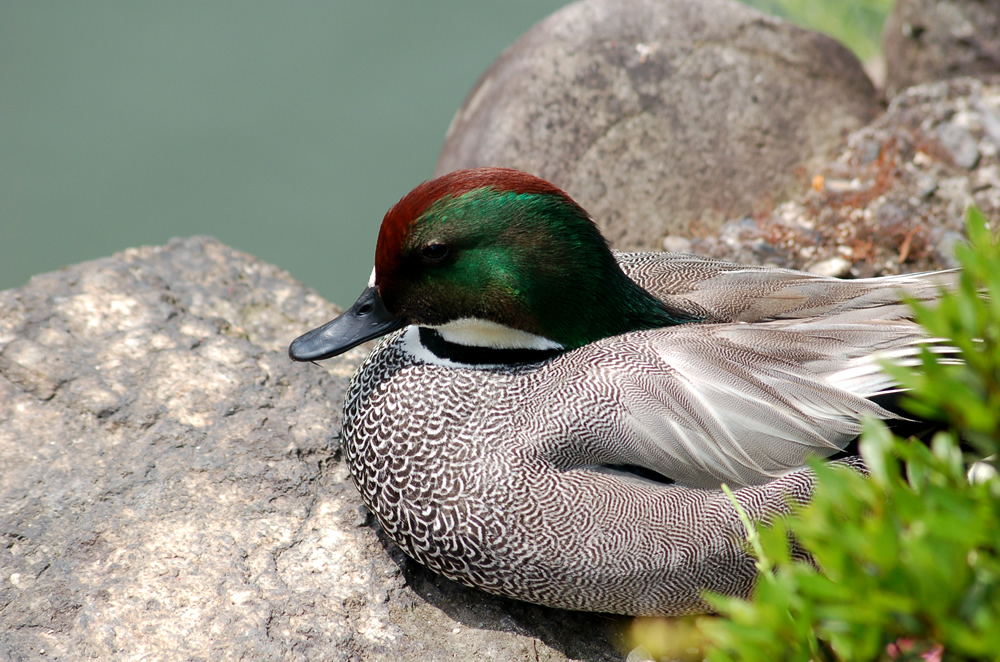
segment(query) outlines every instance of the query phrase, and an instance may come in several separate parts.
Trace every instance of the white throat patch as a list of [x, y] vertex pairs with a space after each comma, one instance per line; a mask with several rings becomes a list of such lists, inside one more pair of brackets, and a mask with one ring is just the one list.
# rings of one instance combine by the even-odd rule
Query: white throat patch
[[465, 346], [502, 349], [561, 350], [564, 346], [547, 338], [490, 321], [476, 318], [461, 318], [442, 325], [433, 327], [445, 341]]

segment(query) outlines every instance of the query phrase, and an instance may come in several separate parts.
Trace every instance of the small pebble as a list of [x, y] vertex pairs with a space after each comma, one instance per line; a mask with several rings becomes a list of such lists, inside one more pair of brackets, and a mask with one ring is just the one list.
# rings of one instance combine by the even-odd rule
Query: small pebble
[[808, 268], [807, 271], [817, 275], [831, 277], [842, 277], [848, 275], [851, 269], [852, 263], [841, 257], [834, 257], [819, 262]]
[[940, 264], [946, 268], [956, 268], [960, 266], [955, 256], [955, 248], [958, 243], [965, 241], [964, 237], [961, 233], [954, 231], [944, 231], [934, 244], [934, 254], [935, 258]]
[[639, 646], [632, 649], [628, 654], [625, 662], [655, 662], [655, 660], [650, 652], [644, 646]]
[[827, 178], [824, 182], [824, 187], [827, 192], [835, 194], [840, 194], [850, 192], [859, 191], [863, 189], [862, 183], [857, 179], [848, 180]]
[[935, 177], [925, 174], [924, 174], [917, 177], [917, 195], [921, 198], [926, 198], [931, 196], [938, 188], [938, 183]]
[[371, 522], [372, 516], [368, 508], [363, 505], [358, 505], [355, 510], [353, 521], [354, 526], [359, 527], [368, 526]]
[[1000, 147], [1000, 113], [996, 112], [990, 105], [980, 100], [974, 105], [980, 114], [980, 121], [985, 132], [997, 147]]
[[690, 252], [692, 247], [690, 239], [675, 235], [667, 235], [662, 242], [662, 247], [664, 251], [671, 252]]
[[882, 147], [879, 141], [873, 138], [866, 138], [863, 143], [859, 146], [858, 151], [860, 155], [860, 161], [862, 165], [866, 165], [875, 161], [881, 153]]
[[977, 141], [968, 130], [951, 122], [945, 122], [937, 127], [937, 135], [943, 147], [947, 150], [955, 164], [966, 169], [972, 169], [978, 163], [980, 156]]

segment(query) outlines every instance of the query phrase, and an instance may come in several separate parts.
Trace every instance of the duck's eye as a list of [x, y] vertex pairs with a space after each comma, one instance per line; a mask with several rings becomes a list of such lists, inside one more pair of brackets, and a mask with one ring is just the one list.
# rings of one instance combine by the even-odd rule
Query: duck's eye
[[421, 252], [423, 259], [429, 262], [439, 262], [447, 256], [449, 252], [447, 245], [439, 243], [433, 243], [424, 246]]

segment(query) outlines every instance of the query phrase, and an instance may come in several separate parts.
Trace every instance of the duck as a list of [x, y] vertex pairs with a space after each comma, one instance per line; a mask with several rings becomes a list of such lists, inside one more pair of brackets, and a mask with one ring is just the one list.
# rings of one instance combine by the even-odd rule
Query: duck
[[[864, 417], [900, 422], [906, 417], [888, 404], [900, 388], [883, 370], [881, 360], [909, 363], [931, 340], [914, 320], [902, 296], [931, 303], [957, 276], [949, 271], [847, 281], [788, 269], [732, 263], [685, 253], [629, 253], [612, 250], [587, 212], [559, 187], [523, 171], [493, 167], [457, 171], [420, 184], [386, 212], [379, 231], [371, 277], [355, 304], [335, 319], [293, 340], [288, 353], [293, 361], [314, 362], [336, 356], [364, 342], [380, 339], [351, 380], [344, 407], [341, 446], [359, 495], [388, 537], [413, 559], [447, 578], [488, 592], [556, 608], [630, 615], [674, 616], [709, 611], [705, 591], [744, 597], [752, 593], [757, 572], [735, 504], [720, 488], [725, 484], [749, 518], [765, 522], [808, 500], [815, 483], [809, 457], [836, 458], [858, 437]], [[838, 460], [861, 469], [859, 457]]]

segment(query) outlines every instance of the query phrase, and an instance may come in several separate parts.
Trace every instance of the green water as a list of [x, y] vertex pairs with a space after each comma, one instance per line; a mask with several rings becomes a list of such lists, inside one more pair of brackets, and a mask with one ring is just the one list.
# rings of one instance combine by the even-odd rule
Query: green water
[[205, 234], [279, 265], [341, 306], [353, 302], [370, 274], [377, 228], [385, 211], [414, 185], [431, 176], [448, 122], [478, 77], [504, 48], [563, 1], [513, 0], [477, 4], [455, 0], [336, 2], [193, 2], [19, 2], [0, 0], [0, 290], [23, 284], [32, 275], [142, 244], [162, 244], [172, 237]]

